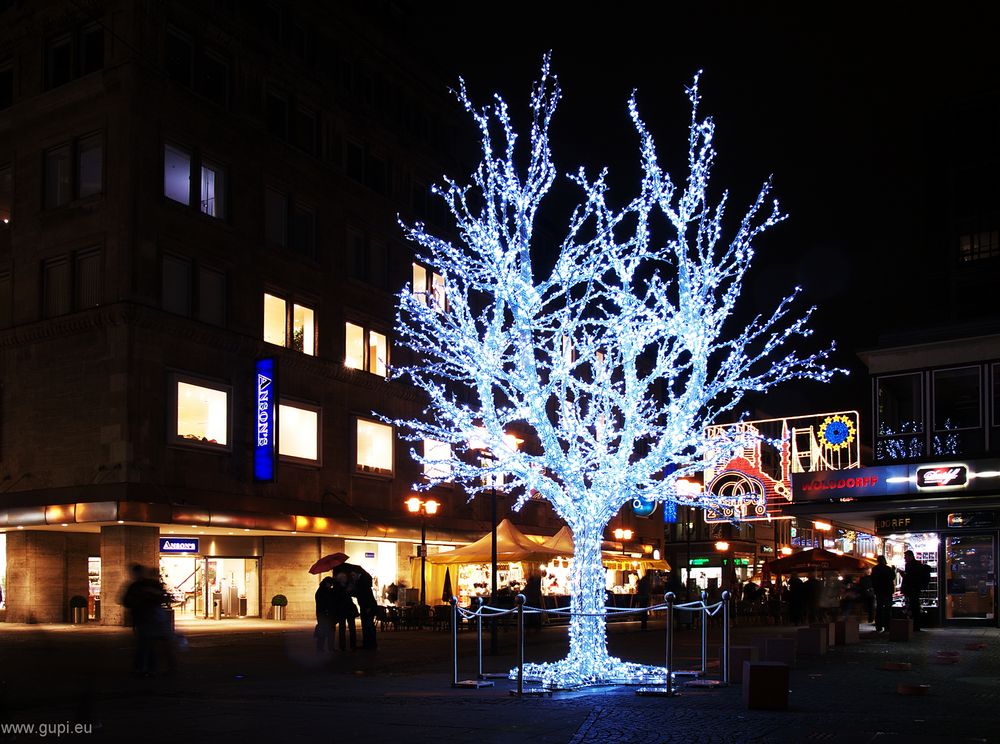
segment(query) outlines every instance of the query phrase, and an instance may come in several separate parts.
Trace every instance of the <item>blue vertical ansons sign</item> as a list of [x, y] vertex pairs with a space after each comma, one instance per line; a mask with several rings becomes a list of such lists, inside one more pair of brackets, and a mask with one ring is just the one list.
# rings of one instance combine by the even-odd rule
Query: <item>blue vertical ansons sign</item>
[[276, 400], [277, 391], [275, 379], [275, 361], [272, 357], [256, 361], [256, 408], [255, 427], [254, 480], [264, 482], [275, 481], [275, 457], [277, 441]]

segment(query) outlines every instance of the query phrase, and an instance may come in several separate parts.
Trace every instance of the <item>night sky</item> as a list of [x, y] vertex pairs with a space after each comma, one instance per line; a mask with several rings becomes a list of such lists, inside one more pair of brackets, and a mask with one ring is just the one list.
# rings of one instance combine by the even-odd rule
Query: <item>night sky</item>
[[[939, 267], [934, 256], [946, 256], [946, 162], [956, 148], [968, 147], [954, 112], [966, 103], [996, 92], [998, 76], [997, 15], [984, 3], [974, 8], [931, 11], [901, 2], [783, 6], [775, 3], [705, 4], [686, 9], [674, 3], [529, 3], [482, 4], [454, 2], [418, 6], [412, 32], [420, 53], [433, 61], [447, 82], [463, 74], [477, 99], [499, 90], [522, 112], [543, 52], [550, 50], [565, 94], [553, 130], [554, 156], [561, 171], [606, 164], [626, 195], [637, 187], [636, 140], [627, 117], [626, 102], [632, 88], [638, 88], [641, 111], [658, 142], [660, 155], [677, 177], [683, 164], [688, 110], [683, 88], [701, 68], [703, 111], [716, 117], [718, 158], [715, 186], [731, 190], [730, 215], [737, 218], [770, 173], [789, 220], [760, 239], [745, 310], [766, 311], [795, 283], [804, 287], [806, 303], [816, 304], [816, 344], [836, 339], [835, 364], [853, 369], [851, 377], [826, 386], [795, 386], [767, 399], [767, 413], [781, 415], [869, 405], [869, 385], [855, 351], [875, 345], [882, 334], [938, 321], [948, 315], [944, 297], [925, 289]], [[557, 205], [546, 216], [557, 235], [563, 220]], [[978, 131], [998, 136], [980, 121]]]

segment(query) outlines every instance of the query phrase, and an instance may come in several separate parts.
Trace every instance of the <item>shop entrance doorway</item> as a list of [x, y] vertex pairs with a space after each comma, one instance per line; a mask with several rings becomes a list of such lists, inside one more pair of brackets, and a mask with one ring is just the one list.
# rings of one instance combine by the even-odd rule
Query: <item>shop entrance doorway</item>
[[240, 557], [204, 557], [192, 556], [160, 556], [160, 578], [167, 592], [171, 595], [176, 618], [214, 618], [216, 603], [219, 609], [219, 617], [260, 617], [260, 600], [259, 559]]
[[945, 599], [946, 619], [952, 621], [987, 621], [992, 623], [995, 616], [995, 555], [993, 535], [972, 535], [950, 536], [945, 538]]
[[221, 617], [260, 617], [259, 584], [259, 559], [238, 557], [232, 558], [211, 557], [205, 559], [205, 572], [209, 598], [208, 608], [210, 616], [214, 616], [215, 607], [218, 602]]

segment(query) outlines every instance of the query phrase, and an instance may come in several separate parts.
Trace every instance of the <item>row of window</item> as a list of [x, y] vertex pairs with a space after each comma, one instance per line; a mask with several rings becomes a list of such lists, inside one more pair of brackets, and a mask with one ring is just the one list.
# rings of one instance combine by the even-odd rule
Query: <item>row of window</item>
[[[174, 404], [173, 409], [172, 444], [231, 451], [232, 405], [232, 387], [182, 375], [175, 375], [172, 381]], [[318, 406], [282, 398], [278, 406], [278, 455], [283, 460], [321, 466], [322, 438], [322, 409]], [[394, 475], [395, 430], [392, 426], [371, 419], [353, 417], [355, 449], [354, 468], [356, 472], [390, 477]], [[447, 478], [450, 474], [451, 448], [449, 444], [430, 439], [423, 439], [422, 450], [425, 458], [424, 473], [429, 477]]]
[[879, 376], [874, 379], [876, 459], [880, 461], [911, 459], [927, 456], [974, 455], [1000, 444], [1000, 436], [989, 432], [1000, 429], [1000, 363], [985, 364]]

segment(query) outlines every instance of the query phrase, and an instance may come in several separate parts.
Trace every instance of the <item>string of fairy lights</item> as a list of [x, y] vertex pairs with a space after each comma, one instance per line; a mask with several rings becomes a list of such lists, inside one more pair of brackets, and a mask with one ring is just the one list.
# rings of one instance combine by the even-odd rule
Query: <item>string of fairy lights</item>
[[[494, 488], [518, 494], [517, 508], [532, 496], [547, 500], [574, 533], [569, 652], [565, 660], [531, 666], [530, 676], [569, 685], [649, 675], [650, 669], [613, 658], [607, 651], [601, 542], [606, 524], [633, 498], [695, 506], [714, 505], [712, 493], [678, 492], [677, 481], [725, 460], [735, 448], [746, 446], [745, 435], [730, 435], [728, 443], [706, 437], [706, 426], [724, 415], [736, 415], [743, 396], [792, 379], [828, 380], [836, 371], [825, 364], [826, 353], [800, 354], [793, 345], [810, 334], [808, 310], [792, 315], [799, 288], [779, 301], [774, 311], [735, 329], [729, 324], [754, 255], [753, 240], [784, 219], [767, 180], [726, 240], [728, 194], [710, 197], [715, 123], [700, 114], [699, 77], [686, 91], [691, 106], [685, 179], [675, 181], [660, 165], [654, 141], [639, 114], [635, 93], [627, 107], [637, 135], [642, 171], [638, 192], [624, 200], [611, 197], [606, 170], [591, 174], [582, 168], [566, 177], [582, 194], [562, 240], [546, 247], [559, 251], [551, 268], [537, 261], [535, 222], [540, 204], [558, 178], [548, 131], [562, 93], [546, 55], [530, 98], [530, 130], [522, 147], [504, 99], [496, 95], [487, 106], [475, 105], [463, 80], [455, 94], [478, 130], [482, 159], [466, 183], [446, 178], [434, 191], [447, 205], [455, 224], [454, 239], [433, 234], [423, 222], [403, 226], [421, 261], [445, 278], [434, 297], [414, 286], [399, 294], [397, 325], [399, 343], [413, 351], [412, 361], [392, 369], [394, 378], [408, 380], [427, 396], [423, 416], [390, 421], [413, 441], [432, 440], [450, 445], [447, 460], [413, 451], [415, 459], [436, 468], [417, 488], [426, 489], [444, 482], [462, 482], [471, 496]], [[475, 435], [493, 455], [487, 460], [468, 456]], [[511, 431], [528, 442], [524, 448], [510, 442]]]

